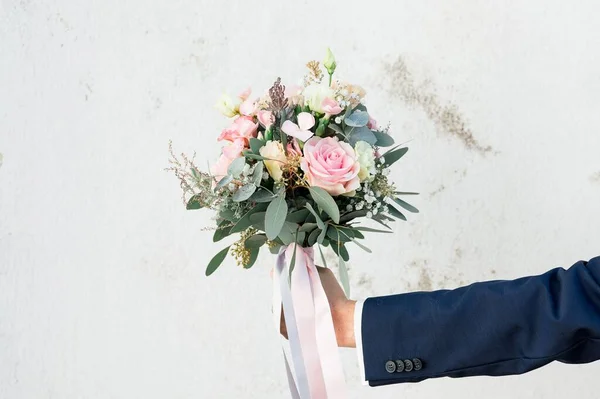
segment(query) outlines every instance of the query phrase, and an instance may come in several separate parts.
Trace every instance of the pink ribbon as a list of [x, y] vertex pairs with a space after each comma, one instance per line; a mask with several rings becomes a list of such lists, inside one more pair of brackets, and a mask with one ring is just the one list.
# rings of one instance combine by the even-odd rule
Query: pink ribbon
[[[302, 248], [293, 244], [283, 249], [278, 254], [274, 276], [273, 303], [274, 322], [278, 332], [280, 328], [280, 314], [283, 307], [295, 376], [291, 372], [289, 360], [283, 349], [290, 390], [294, 399], [340, 399], [346, 397], [345, 381], [338, 350], [331, 312], [327, 298], [314, 263], [314, 253], [312, 248]], [[295, 265], [290, 277], [290, 262], [295, 252]]]

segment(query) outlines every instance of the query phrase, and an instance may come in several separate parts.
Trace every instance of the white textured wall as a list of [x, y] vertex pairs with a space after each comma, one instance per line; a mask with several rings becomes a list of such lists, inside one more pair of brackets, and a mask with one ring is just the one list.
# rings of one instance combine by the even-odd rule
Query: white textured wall
[[[381, 122], [390, 121], [397, 141], [410, 140], [411, 151], [393, 172], [399, 187], [423, 193], [414, 203], [423, 211], [397, 227], [394, 235], [368, 237], [374, 256], [352, 251], [351, 278], [356, 298], [421, 289], [451, 288], [474, 281], [528, 275], [600, 254], [600, 31], [597, 26], [598, 2], [541, 0], [489, 2], [467, 0], [371, 2], [271, 1], [131, 1], [1, 0], [0, 5], [0, 150], [5, 156], [0, 172], [0, 399], [61, 398], [279, 398], [287, 396], [278, 343], [270, 322], [270, 258], [266, 253], [251, 271], [238, 270], [230, 261], [209, 279], [204, 277], [205, 263], [219, 248], [201, 228], [210, 224], [210, 214], [183, 210], [176, 180], [165, 172], [169, 138], [181, 152], [197, 150], [200, 160], [214, 160], [219, 147], [214, 139], [226, 122], [211, 106], [222, 90], [265, 89], [278, 74], [289, 82], [302, 76], [305, 61], [321, 57], [328, 44], [337, 56], [340, 75], [367, 87], [370, 108]], [[584, 366], [552, 365], [524, 376], [504, 378], [439, 379], [419, 384], [370, 389], [359, 385], [354, 350], [343, 353], [352, 398], [597, 398], [600, 363]]]

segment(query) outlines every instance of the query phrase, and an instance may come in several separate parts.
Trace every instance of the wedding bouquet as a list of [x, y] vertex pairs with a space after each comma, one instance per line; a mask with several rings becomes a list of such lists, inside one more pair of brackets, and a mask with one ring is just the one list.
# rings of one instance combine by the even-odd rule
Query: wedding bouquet
[[[240, 235], [236, 242], [218, 252], [208, 263], [206, 275], [211, 275], [230, 253], [243, 268], [252, 268], [263, 246], [278, 255], [275, 280], [275, 304], [281, 312], [282, 300], [297, 378], [301, 397], [322, 397], [318, 392], [328, 392], [331, 398], [340, 373], [331, 371], [337, 366], [325, 364], [334, 356], [322, 348], [333, 343], [331, 320], [319, 320], [321, 313], [330, 314], [314, 265], [313, 246], [318, 248], [323, 264], [327, 265], [321, 247], [330, 247], [339, 259], [339, 277], [347, 294], [350, 287], [345, 263], [349, 260], [348, 246], [352, 244], [371, 253], [361, 242], [369, 232], [391, 232], [390, 222], [407, 219], [399, 208], [412, 212], [419, 211], [399, 197], [416, 193], [399, 191], [388, 178], [391, 166], [407, 153], [408, 148], [396, 144], [388, 128], [380, 128], [364, 104], [365, 90], [359, 86], [333, 78], [337, 63], [329, 49], [323, 64], [327, 77], [318, 62], [310, 61], [302, 85], [283, 85], [278, 78], [265, 95], [254, 99], [249, 89], [234, 98], [223, 96], [216, 106], [224, 115], [233, 119], [231, 125], [223, 130], [217, 140], [224, 143], [220, 157], [207, 173], [196, 167], [193, 158], [177, 159], [171, 149], [171, 168], [180, 180], [187, 210], [206, 208], [216, 211], [216, 227], [212, 241], [217, 242], [235, 234]], [[322, 357], [321, 366], [298, 361], [293, 349], [296, 342], [296, 352], [318, 351]], [[360, 223], [370, 219], [382, 226], [378, 230]], [[318, 321], [306, 324], [308, 313]], [[311, 350], [310, 341], [316, 334], [316, 343]], [[301, 307], [310, 303], [311, 312]]]

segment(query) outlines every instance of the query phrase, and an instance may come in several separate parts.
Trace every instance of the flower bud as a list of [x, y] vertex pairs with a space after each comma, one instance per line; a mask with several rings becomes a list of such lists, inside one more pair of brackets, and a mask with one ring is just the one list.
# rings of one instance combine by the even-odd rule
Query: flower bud
[[327, 50], [325, 58], [323, 62], [324, 67], [326, 68], [330, 76], [333, 74], [335, 70], [337, 65], [333, 54], [330, 49], [331, 48], [327, 48]]

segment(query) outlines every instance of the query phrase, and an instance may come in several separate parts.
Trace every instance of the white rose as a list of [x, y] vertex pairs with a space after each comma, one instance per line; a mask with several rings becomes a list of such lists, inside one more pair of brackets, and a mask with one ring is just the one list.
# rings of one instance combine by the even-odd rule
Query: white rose
[[324, 85], [318, 84], [311, 84], [304, 89], [302, 94], [304, 98], [305, 105], [308, 105], [311, 111], [321, 113], [325, 113], [322, 107], [322, 103], [325, 98], [333, 98], [335, 94], [333, 90], [329, 87]]
[[281, 143], [277, 141], [268, 141], [264, 146], [259, 149], [260, 155], [269, 159], [263, 160], [264, 164], [267, 169], [270, 176], [277, 182], [282, 179], [282, 172], [281, 168], [285, 163], [287, 159], [285, 153], [284, 149]]
[[356, 154], [356, 157], [360, 165], [360, 171], [358, 175], [360, 180], [363, 181], [368, 180], [372, 174], [374, 174], [376, 170], [375, 163], [375, 156], [373, 147], [368, 143], [364, 141], [358, 141], [355, 145], [354, 149]]

